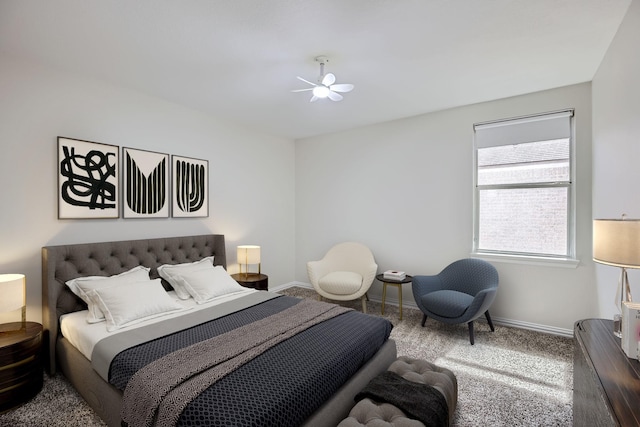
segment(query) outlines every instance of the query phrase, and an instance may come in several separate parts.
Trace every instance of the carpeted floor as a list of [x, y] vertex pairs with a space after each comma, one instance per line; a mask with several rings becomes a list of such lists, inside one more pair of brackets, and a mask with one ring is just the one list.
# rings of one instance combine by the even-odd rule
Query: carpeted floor
[[[398, 320], [398, 307], [386, 304], [385, 315], [394, 325], [391, 337], [397, 342], [398, 354], [427, 360], [452, 370], [458, 379], [459, 394], [454, 426], [572, 426], [572, 371], [573, 339], [496, 325], [496, 330], [493, 334], [485, 322], [476, 321], [474, 346], [469, 345], [467, 325], [447, 325], [430, 320], [423, 329], [420, 325], [422, 314], [416, 309], [404, 308], [403, 320]], [[105, 426], [68, 383], [59, 375], [51, 378], [45, 375], [45, 383], [42, 391], [33, 400], [18, 408], [0, 416], [0, 427], [34, 427]], [[312, 290], [301, 288], [288, 288], [281, 293], [308, 298], [318, 298]], [[380, 315], [380, 303], [368, 302], [368, 313]], [[360, 310], [360, 301], [343, 303]]]

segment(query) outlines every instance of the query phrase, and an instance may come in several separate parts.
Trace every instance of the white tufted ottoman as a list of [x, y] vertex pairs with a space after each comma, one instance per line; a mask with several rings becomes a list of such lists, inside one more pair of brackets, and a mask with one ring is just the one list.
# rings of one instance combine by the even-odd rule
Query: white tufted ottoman
[[[423, 360], [407, 358], [403, 356], [394, 361], [388, 370], [393, 372], [410, 381], [430, 385], [440, 392], [446, 399], [450, 425], [452, 423], [457, 403], [457, 380], [452, 371]], [[348, 417], [340, 423], [337, 427], [358, 427], [362, 426], [373, 427], [391, 426], [396, 427], [425, 427], [422, 422], [410, 418], [395, 406], [388, 403], [378, 403], [366, 398], [359, 401], [351, 410]]]

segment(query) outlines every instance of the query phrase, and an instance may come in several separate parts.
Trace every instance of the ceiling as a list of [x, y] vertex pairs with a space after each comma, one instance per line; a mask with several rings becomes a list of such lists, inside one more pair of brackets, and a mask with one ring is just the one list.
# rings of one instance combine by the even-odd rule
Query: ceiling
[[[195, 0], [0, 0], [0, 53], [28, 61], [37, 62], [149, 94], [211, 114], [220, 119], [274, 135], [296, 139], [348, 129], [444, 109], [579, 83], [591, 81], [632, 0]], [[325, 71], [335, 73], [338, 83], [353, 83], [356, 87], [340, 102], [323, 100], [309, 104], [310, 92], [294, 93], [290, 90], [309, 87], [295, 76], [316, 81], [320, 68], [313, 58], [321, 54], [330, 58]]]

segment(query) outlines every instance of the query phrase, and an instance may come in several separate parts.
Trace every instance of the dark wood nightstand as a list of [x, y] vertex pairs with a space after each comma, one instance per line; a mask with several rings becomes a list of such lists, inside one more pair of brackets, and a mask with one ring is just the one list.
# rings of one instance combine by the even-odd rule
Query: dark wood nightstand
[[230, 276], [235, 280], [241, 285], [245, 287], [254, 288], [258, 290], [268, 290], [268, 276], [263, 274], [253, 273], [237, 273]]
[[4, 412], [21, 404], [31, 399], [41, 390], [43, 383], [42, 345], [42, 325], [34, 322], [25, 322], [25, 329], [20, 329], [23, 324], [19, 322], [0, 324], [0, 413]]

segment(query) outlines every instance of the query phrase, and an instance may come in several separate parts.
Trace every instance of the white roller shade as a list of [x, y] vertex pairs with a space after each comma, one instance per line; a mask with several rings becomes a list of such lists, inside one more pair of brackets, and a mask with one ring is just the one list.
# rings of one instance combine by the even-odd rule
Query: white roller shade
[[573, 110], [567, 110], [558, 112], [491, 122], [479, 123], [474, 125], [475, 137], [475, 144], [476, 148], [484, 148], [505, 145], [512, 145], [530, 142], [543, 141], [566, 138], [571, 137], [571, 118], [573, 115]]

